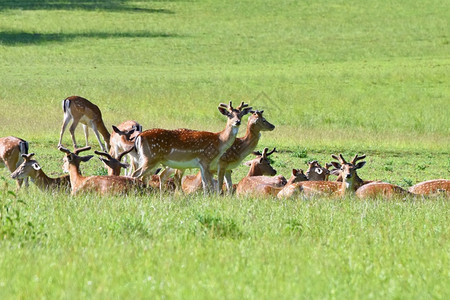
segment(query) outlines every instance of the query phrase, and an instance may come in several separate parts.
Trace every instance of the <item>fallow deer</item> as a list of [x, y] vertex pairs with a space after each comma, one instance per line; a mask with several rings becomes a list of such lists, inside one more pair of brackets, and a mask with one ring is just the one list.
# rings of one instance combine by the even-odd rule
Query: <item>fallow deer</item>
[[[133, 177], [140, 177], [144, 176], [159, 164], [183, 171], [188, 168], [200, 168], [202, 176], [202, 183], [205, 191], [211, 191], [213, 187], [212, 177], [210, 168], [215, 165], [223, 154], [234, 142], [240, 126], [242, 117], [253, 109], [243, 102], [237, 108], [233, 108], [230, 100], [229, 105], [221, 103], [218, 108], [220, 112], [228, 118], [225, 129], [217, 133], [184, 129], [171, 130], [161, 129], [153, 129], [142, 132], [135, 140], [136, 149], [139, 156], [139, 168], [133, 173]], [[161, 185], [166, 180], [165, 175], [161, 174]]]
[[397, 197], [404, 197], [412, 194], [406, 190], [405, 190], [399, 186], [392, 184], [384, 182], [371, 182], [366, 184], [365, 184], [356, 190], [356, 196], [361, 199], [366, 198], [373, 198], [380, 197], [386, 199]]
[[[0, 168], [6, 167], [12, 174], [22, 161], [22, 154], [27, 154], [29, 146], [28, 142], [20, 138], [10, 136], [0, 138]], [[23, 179], [17, 178], [17, 188], [21, 187]], [[29, 179], [25, 178], [25, 185], [28, 186], [28, 180]]]
[[[100, 155], [105, 157], [103, 158], [98, 158], [103, 162], [107, 168], [109, 176], [120, 176], [121, 170], [123, 168], [125, 169], [129, 167], [129, 164], [120, 162], [125, 155], [134, 150], [134, 144], [133, 147], [119, 154], [119, 157], [116, 159], [106, 152], [94, 151], [95, 154]], [[154, 174], [150, 178], [146, 183], [150, 187], [155, 189], [159, 188], [160, 183], [160, 179], [158, 175]], [[175, 185], [173, 180], [174, 179], [170, 178], [165, 184], [165, 190], [170, 191], [175, 191]]]
[[[127, 150], [134, 147], [134, 140], [142, 131], [142, 127], [139, 123], [135, 121], [130, 120], [122, 123], [117, 126], [112, 126], [113, 130], [111, 134], [110, 143], [110, 153], [113, 157], [117, 159], [119, 152]], [[134, 151], [130, 151], [129, 155], [131, 167], [125, 170], [125, 175], [130, 175], [136, 170], [138, 159], [137, 153]]]
[[409, 192], [418, 195], [429, 196], [444, 195], [448, 197], [450, 197], [450, 180], [442, 179], [437, 179], [433, 180], [430, 180], [419, 183], [409, 188]]
[[355, 171], [361, 168], [365, 165], [365, 161], [357, 163], [355, 162], [365, 157], [356, 155], [351, 162], [346, 162], [341, 153], [338, 157], [333, 154], [333, 158], [338, 159], [340, 162], [332, 162], [334, 167], [340, 170], [343, 182], [319, 181], [305, 181], [292, 184], [281, 191], [277, 196], [279, 198], [288, 198], [298, 194], [308, 197], [318, 195], [342, 196], [348, 193], [354, 193], [363, 183]]
[[[283, 175], [276, 176], [276, 171], [270, 164], [268, 157], [276, 151], [275, 147], [271, 152], [268, 152], [268, 148], [264, 148], [262, 153], [258, 152], [253, 153], [261, 156], [251, 161], [250, 162], [250, 169], [248, 173], [238, 184], [236, 188], [236, 196], [248, 196], [252, 195], [255, 196], [266, 195], [268, 189], [273, 188], [278, 188], [283, 186], [288, 182]], [[261, 171], [264, 170], [264, 173], [270, 176], [265, 176]]]
[[[64, 132], [69, 122], [73, 121], [69, 129], [71, 135], [74, 148], [77, 148], [77, 144], [74, 135], [76, 127], [80, 122], [82, 124], [86, 141], [86, 147], [88, 144], [88, 127], [92, 128], [95, 134], [101, 149], [105, 152], [109, 151], [110, 144], [110, 134], [104, 124], [100, 108], [86, 99], [78, 96], [72, 96], [62, 100], [62, 105], [64, 113], [64, 117], [59, 140], [58, 147], [62, 146], [62, 140]], [[105, 147], [100, 140], [100, 134], [102, 135], [105, 142]]]
[[31, 181], [35, 183], [38, 188], [43, 191], [54, 190], [70, 190], [70, 180], [69, 175], [65, 175], [55, 178], [51, 178], [46, 175], [37, 161], [31, 158], [36, 154], [33, 153], [29, 154], [22, 154], [23, 160], [22, 164], [10, 175], [14, 179], [23, 179], [29, 177]]
[[319, 164], [317, 160], [315, 160], [308, 163], [308, 169], [305, 174], [308, 179], [308, 181], [328, 181], [329, 176], [330, 172], [329, 168], [333, 165], [332, 164], [326, 163], [326, 167], [323, 167]]
[[90, 150], [89, 146], [74, 150], [73, 154], [70, 150], [60, 146], [58, 149], [67, 154], [64, 158], [64, 169], [69, 172], [72, 191], [72, 195], [76, 195], [80, 193], [91, 192], [98, 193], [103, 195], [108, 194], [125, 194], [134, 191], [142, 192], [145, 187], [142, 181], [136, 178], [121, 176], [90, 176], [86, 177], [81, 175], [80, 168], [80, 163], [89, 161], [93, 157], [92, 155], [84, 156], [78, 156], [79, 153], [83, 151]]

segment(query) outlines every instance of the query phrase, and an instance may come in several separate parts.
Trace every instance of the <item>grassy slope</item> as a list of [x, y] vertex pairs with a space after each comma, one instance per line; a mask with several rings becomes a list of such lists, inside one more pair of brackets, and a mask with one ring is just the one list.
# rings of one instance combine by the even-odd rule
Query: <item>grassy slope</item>
[[[368, 4], [357, 1], [242, 1], [232, 4], [214, 1], [101, 2], [93, 1], [40, 1], [36, 3], [21, 0], [0, 3], [0, 136], [17, 135], [29, 140], [44, 169], [52, 174], [60, 173], [60, 154], [55, 149], [62, 117], [60, 102], [64, 97], [74, 94], [85, 96], [99, 105], [108, 126], [129, 119], [136, 119], [146, 127], [187, 127], [219, 131], [225, 122], [215, 109], [219, 102], [248, 100], [254, 107], [265, 109], [267, 118], [277, 126], [276, 131], [264, 134], [261, 145], [277, 146], [282, 152], [274, 158], [277, 169], [286, 176], [292, 167], [301, 167], [309, 159], [329, 160], [329, 153], [342, 152], [347, 156], [363, 151], [368, 153], [368, 164], [359, 172], [363, 178], [387, 180], [405, 186], [427, 179], [449, 176], [449, 112], [447, 5], [444, 1], [374, 1]], [[154, 197], [121, 199], [89, 197], [74, 199], [62, 195], [48, 196], [32, 187], [28, 195], [22, 191], [18, 197], [28, 205], [12, 204], [21, 214], [0, 247], [0, 297], [100, 297], [105, 298], [154, 297], [291, 298], [301, 295], [318, 298], [448, 298], [449, 260], [448, 200], [400, 202], [359, 202], [349, 198], [343, 201], [279, 202], [270, 200], [204, 199], [200, 196], [180, 199]], [[84, 168], [87, 173], [100, 172], [100, 162], [92, 162]], [[2, 192], [2, 209], [12, 198]], [[234, 175], [239, 179], [246, 171], [240, 167]]]

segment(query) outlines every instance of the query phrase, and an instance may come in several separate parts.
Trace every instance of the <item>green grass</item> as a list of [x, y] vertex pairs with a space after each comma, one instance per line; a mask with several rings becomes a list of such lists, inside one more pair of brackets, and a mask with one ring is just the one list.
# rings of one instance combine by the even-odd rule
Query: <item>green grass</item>
[[[307, 160], [329, 161], [331, 153], [342, 153], [347, 157], [366, 152], [368, 164], [358, 172], [362, 178], [384, 180], [406, 187], [424, 180], [450, 177], [450, 117], [448, 2], [442, 1], [241, 1], [234, 3], [211, 1], [70, 1], [6, 1], [0, 2], [0, 136], [16, 135], [27, 140], [45, 172], [53, 176], [61, 174], [61, 153], [56, 149], [62, 118], [61, 100], [71, 95], [84, 96], [100, 106], [107, 127], [133, 118], [145, 127], [186, 128], [220, 131], [226, 122], [215, 107], [221, 102], [249, 102], [254, 108], [263, 109], [268, 120], [277, 126], [274, 131], [263, 133], [259, 148], [276, 146], [280, 152], [273, 155], [275, 168], [287, 178], [292, 168], [305, 168]], [[8, 178], [0, 181], [5, 187], [0, 190], [0, 298], [245, 298], [249, 299], [300, 298], [449, 298], [449, 203], [446, 198], [360, 201], [351, 197], [339, 200], [317, 199], [310, 201], [191, 196], [102, 197], [88, 196], [73, 198], [63, 194], [45, 194], [34, 188], [8, 194], [15, 184]], [[85, 174], [98, 174], [103, 171], [98, 159], [82, 166]], [[235, 183], [248, 171], [242, 165], [232, 173]], [[70, 145], [67, 131], [63, 143]], [[0, 177], [9, 175], [0, 169]], [[97, 146], [92, 134], [91, 145]], [[79, 129], [78, 140], [84, 140]]]

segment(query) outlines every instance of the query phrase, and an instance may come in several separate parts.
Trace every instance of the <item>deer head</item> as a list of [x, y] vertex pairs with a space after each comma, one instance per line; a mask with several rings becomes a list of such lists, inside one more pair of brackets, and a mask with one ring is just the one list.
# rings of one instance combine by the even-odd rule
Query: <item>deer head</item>
[[93, 156], [94, 155], [82, 156], [78, 156], [78, 154], [84, 151], [88, 151], [92, 148], [89, 146], [75, 149], [73, 153], [68, 149], [64, 147], [60, 146], [57, 148], [62, 152], [66, 153], [66, 155], [63, 159], [64, 165], [63, 163], [63, 168], [64, 172], [69, 172], [69, 165], [74, 165], [79, 171], [79, 166], [81, 162], [86, 162], [90, 160]]
[[230, 101], [228, 105], [224, 104], [225, 103], [220, 103], [218, 108], [220, 112], [224, 115], [228, 117], [228, 123], [226, 124], [230, 124], [233, 127], [238, 127], [240, 126], [242, 117], [247, 114], [253, 109], [243, 102], [236, 108], [232, 108], [232, 101]]
[[342, 181], [347, 185], [347, 189], [351, 189], [358, 185], [362, 184], [362, 180], [357, 176], [356, 170], [361, 168], [367, 163], [364, 161], [357, 163], [357, 161], [365, 158], [365, 155], [360, 156], [356, 155], [349, 164], [341, 154], [338, 155], [340, 156], [332, 155], [333, 158], [340, 162], [330, 162], [335, 168], [340, 170], [340, 176], [342, 177]]

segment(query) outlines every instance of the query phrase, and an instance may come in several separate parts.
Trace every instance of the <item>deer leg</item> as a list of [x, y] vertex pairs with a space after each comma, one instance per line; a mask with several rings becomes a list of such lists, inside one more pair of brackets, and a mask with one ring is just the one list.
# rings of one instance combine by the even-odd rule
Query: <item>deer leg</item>
[[71, 115], [66, 113], [67, 114], [64, 114], [63, 124], [62, 124], [58, 146], [60, 146], [62, 145], [62, 141], [63, 135], [68, 124], [72, 118]]
[[88, 127], [84, 124], [82, 124], [83, 129], [85, 137], [86, 146], [89, 146], [88, 138], [89, 136]]
[[222, 194], [223, 192], [223, 184], [225, 172], [226, 171], [225, 168], [221, 167], [220, 164], [219, 164], [217, 172], [218, 177], [217, 180], [217, 192], [218, 194]]
[[225, 181], [227, 188], [227, 193], [230, 194], [232, 193], [233, 189], [232, 181], [231, 176], [231, 170], [226, 170], [225, 173]]
[[211, 173], [209, 169], [209, 165], [204, 165], [200, 164], [200, 168], [202, 179], [203, 187], [205, 195], [206, 194], [212, 191], [214, 188], [213, 189], [212, 177]]
[[104, 152], [108, 152], [107, 148], [106, 150], [105, 148], [101, 141], [99, 133], [95, 124], [91, 122], [92, 128], [95, 134], [101, 148]]
[[75, 137], [75, 130], [79, 122], [79, 120], [74, 119], [72, 124], [69, 129], [69, 131], [71, 135], [74, 148], [77, 148], [77, 145]]

